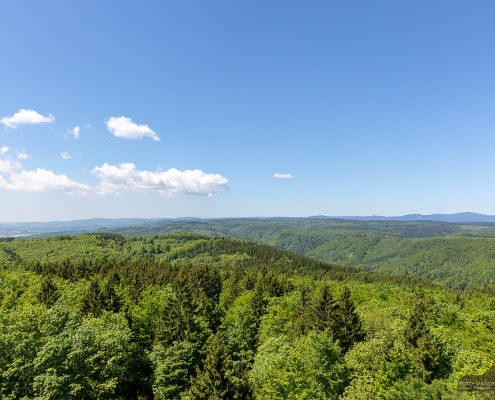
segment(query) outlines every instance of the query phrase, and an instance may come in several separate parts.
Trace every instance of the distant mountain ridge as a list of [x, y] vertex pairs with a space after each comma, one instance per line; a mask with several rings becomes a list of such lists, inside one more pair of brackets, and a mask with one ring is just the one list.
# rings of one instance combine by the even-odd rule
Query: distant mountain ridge
[[401, 216], [391, 216], [391, 217], [372, 215], [374, 216], [325, 216], [321, 215], [308, 217], [311, 218], [318, 218], [341, 219], [353, 220], [374, 221], [435, 221], [440, 222], [461, 223], [484, 222], [495, 223], [495, 215], [490, 215], [468, 212], [460, 212], [462, 213], [446, 214], [431, 214], [427, 215], [417, 214], [409, 214]]
[[495, 215], [489, 215], [467, 212], [452, 214], [432, 214], [428, 215], [416, 214], [411, 214], [400, 216], [327, 216], [323, 215], [307, 217], [250, 217], [228, 218], [201, 218], [191, 217], [169, 218], [153, 218], [149, 219], [137, 218], [119, 218], [113, 219], [99, 218], [65, 221], [35, 222], [10, 222], [0, 223], [0, 237], [11, 236], [24, 236], [36, 234], [46, 234], [60, 232], [90, 232], [103, 229], [110, 230], [123, 227], [136, 226], [155, 226], [159, 224], [163, 224], [179, 222], [196, 222], [238, 220], [265, 221], [312, 220], [319, 219], [323, 220], [376, 221], [401, 221], [405, 222], [414, 221], [430, 221], [452, 223], [469, 223], [490, 224], [495, 223]]

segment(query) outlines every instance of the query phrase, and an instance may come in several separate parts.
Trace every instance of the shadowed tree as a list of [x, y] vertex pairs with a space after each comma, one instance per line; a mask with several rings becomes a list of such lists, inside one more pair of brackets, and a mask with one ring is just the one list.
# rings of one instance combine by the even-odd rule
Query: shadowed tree
[[216, 333], [208, 345], [206, 359], [202, 369], [197, 368], [197, 373], [196, 377], [192, 379], [191, 386], [188, 395], [188, 399], [201, 400], [215, 400], [234, 399], [234, 394], [230, 379], [230, 371], [229, 369], [230, 359], [220, 333]]
[[349, 288], [345, 286], [342, 292], [341, 297], [337, 305], [335, 316], [336, 315], [334, 327], [332, 331], [334, 339], [339, 341], [341, 349], [345, 353], [356, 343], [364, 340], [365, 336], [360, 318], [355, 309], [355, 306], [350, 297], [351, 293]]
[[337, 303], [334, 299], [329, 287], [327, 283], [323, 282], [315, 299], [313, 305], [313, 313], [312, 317], [314, 326], [320, 330], [332, 329], [336, 316], [337, 307]]
[[56, 302], [60, 296], [58, 292], [57, 286], [55, 285], [51, 276], [46, 276], [43, 281], [39, 292], [37, 296], [38, 301], [51, 308]]

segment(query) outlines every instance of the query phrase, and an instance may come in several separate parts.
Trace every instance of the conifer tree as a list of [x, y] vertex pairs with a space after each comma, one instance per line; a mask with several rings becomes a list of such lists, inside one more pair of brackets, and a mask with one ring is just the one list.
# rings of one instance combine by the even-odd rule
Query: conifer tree
[[95, 276], [90, 283], [89, 287], [84, 298], [83, 298], [81, 310], [84, 314], [88, 315], [90, 314], [97, 318], [99, 317], [104, 309], [104, 297], [102, 292], [98, 281]]
[[456, 295], [455, 299], [454, 297], [453, 305], [458, 305], [460, 308], [462, 310], [464, 306], [464, 303], [459, 292]]
[[259, 330], [261, 323], [262, 318], [266, 311], [267, 302], [264, 296], [263, 286], [259, 280], [255, 288], [253, 296], [251, 300], [249, 319], [248, 335], [249, 339], [249, 348], [254, 351], [258, 345], [258, 340]]
[[283, 295], [284, 293], [284, 288], [280, 281], [279, 280], [277, 274], [272, 270], [271, 269], [266, 275], [264, 279], [264, 284], [266, 293], [271, 297], [279, 297]]
[[75, 265], [74, 270], [74, 278], [77, 279], [84, 279], [88, 277], [90, 269], [90, 265], [86, 259], [83, 259]]
[[418, 340], [416, 344], [416, 350], [415, 352], [420, 362], [420, 368], [419, 368], [422, 378], [425, 383], [430, 383], [433, 379], [442, 377], [442, 373], [443, 361], [440, 349], [436, 347], [432, 340], [430, 335], [425, 333]]
[[103, 294], [104, 308], [106, 311], [110, 311], [116, 313], [120, 311], [121, 307], [122, 299], [116, 292], [114, 286], [110, 281], [105, 286]]
[[422, 286], [419, 285], [413, 295], [413, 305], [407, 323], [405, 331], [405, 338], [413, 347], [417, 347], [418, 340], [423, 336], [429, 333], [427, 323], [426, 325], [427, 315], [428, 301], [425, 296]]
[[296, 311], [294, 315], [293, 323], [293, 334], [298, 335], [307, 333], [311, 328], [311, 311], [309, 299], [309, 289], [306, 285], [302, 285], [300, 292], [300, 296]]
[[180, 273], [172, 284], [175, 296], [168, 299], [168, 303], [163, 312], [160, 325], [157, 334], [157, 339], [165, 344], [171, 344], [176, 341], [181, 341], [186, 340], [191, 342], [195, 342], [199, 340], [198, 335], [203, 329], [198, 318], [198, 311], [192, 295], [191, 287], [186, 275]]
[[355, 309], [355, 306], [350, 297], [351, 294], [349, 289], [346, 285], [343, 289], [340, 300], [337, 304], [335, 316], [335, 322], [332, 331], [334, 339], [339, 341], [340, 346], [343, 352], [345, 353], [356, 343], [364, 340], [365, 336], [360, 318]]
[[197, 368], [197, 375], [192, 380], [188, 398], [196, 400], [215, 400], [234, 399], [234, 394], [230, 379], [230, 371], [229, 369], [230, 359], [221, 336], [218, 332], [213, 337], [212, 341], [208, 344], [206, 359], [202, 369]]
[[57, 286], [53, 282], [52, 277], [49, 275], [44, 278], [42, 283], [41, 288], [37, 296], [39, 302], [44, 304], [49, 307], [52, 307], [56, 302], [60, 296], [58, 292]]
[[107, 283], [102, 291], [98, 279], [95, 277], [91, 282], [87, 292], [83, 300], [81, 309], [83, 313], [87, 315], [90, 314], [95, 317], [99, 317], [103, 311], [110, 311], [116, 313], [120, 311], [122, 298], [116, 293], [113, 285]]
[[337, 305], [336, 301], [335, 301], [328, 285], [326, 282], [323, 282], [315, 299], [313, 305], [313, 313], [312, 317], [314, 326], [320, 330], [332, 329], [336, 317]]
[[429, 303], [421, 286], [418, 286], [413, 295], [413, 304], [404, 334], [406, 339], [411, 346], [418, 362], [418, 368], [425, 383], [429, 383], [435, 379], [447, 377], [452, 369], [449, 358], [442, 350], [442, 348], [435, 343], [427, 325]]

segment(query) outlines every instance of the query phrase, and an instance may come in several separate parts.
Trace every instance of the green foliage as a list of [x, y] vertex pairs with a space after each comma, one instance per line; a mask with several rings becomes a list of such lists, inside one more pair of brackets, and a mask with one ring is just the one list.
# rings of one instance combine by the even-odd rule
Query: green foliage
[[230, 359], [221, 336], [218, 332], [212, 339], [208, 345], [207, 349], [206, 358], [204, 362], [203, 368], [197, 368], [197, 375], [192, 379], [191, 386], [185, 398], [199, 400], [212, 400], [233, 399], [235, 394], [230, 379]]
[[95, 317], [99, 317], [103, 311], [108, 311], [118, 313], [121, 306], [121, 298], [116, 293], [113, 285], [108, 283], [104, 284], [104, 288], [100, 288], [100, 281], [95, 277], [90, 283], [86, 294], [82, 302], [81, 311], [86, 315], [91, 315]]
[[311, 331], [308, 335], [297, 338], [291, 343], [288, 337], [282, 336], [270, 339], [260, 346], [251, 374], [251, 378], [256, 398], [265, 399], [337, 399], [344, 386], [345, 370], [340, 350], [328, 332], [321, 332]]
[[354, 344], [364, 340], [365, 335], [360, 318], [351, 299], [350, 289], [346, 286], [342, 290], [340, 301], [337, 303], [332, 330], [334, 338], [339, 341], [339, 345], [345, 354]]
[[60, 296], [58, 292], [57, 286], [55, 285], [51, 276], [46, 276], [42, 283], [40, 290], [37, 297], [39, 302], [51, 308], [56, 302]]
[[62, 398], [68, 399], [77, 398], [117, 398], [119, 393], [119, 386], [125, 377], [132, 348], [130, 344], [130, 332], [123, 317], [115, 314], [105, 313], [99, 318], [82, 319], [76, 315], [70, 315], [65, 322], [64, 329], [59, 332], [55, 330], [38, 352], [34, 362], [37, 375], [34, 380], [33, 387], [35, 392], [39, 398], [49, 399]]
[[172, 346], [166, 347], [159, 343], [153, 346], [153, 349], [150, 354], [150, 359], [153, 370], [153, 391], [156, 399], [165, 400], [171, 400], [180, 399], [183, 393], [189, 386], [190, 378], [193, 374], [199, 362], [196, 346], [190, 342], [185, 341], [183, 342], [175, 342]]
[[406, 340], [414, 347], [418, 347], [418, 341], [425, 335], [429, 333], [429, 330], [427, 324], [427, 319], [428, 301], [421, 286], [418, 286], [413, 295], [413, 304], [411, 312], [409, 316], [405, 333]]
[[457, 380], [468, 374], [482, 374], [495, 363], [495, 299], [479, 291], [455, 292], [416, 278], [392, 276], [329, 264], [271, 247], [238, 240], [182, 234], [135, 238], [98, 234], [44, 239], [1, 241], [26, 261], [5, 263], [0, 273], [0, 399], [175, 399], [198, 398], [238, 399], [332, 399], [471, 398], [454, 390]]
[[318, 329], [323, 331], [328, 329], [331, 331], [336, 331], [335, 321], [334, 323], [336, 317], [338, 308], [337, 303], [334, 299], [329, 286], [325, 281], [320, 286], [319, 291], [313, 304], [312, 317], [314, 326]]

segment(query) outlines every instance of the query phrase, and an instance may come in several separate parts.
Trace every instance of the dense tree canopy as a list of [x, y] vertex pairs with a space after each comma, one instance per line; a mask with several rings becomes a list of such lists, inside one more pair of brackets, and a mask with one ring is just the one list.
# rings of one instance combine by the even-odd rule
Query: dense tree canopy
[[476, 292], [456, 292], [417, 278], [385, 275], [323, 263], [268, 246], [231, 239], [211, 238], [188, 234], [141, 238], [124, 238], [118, 235], [87, 235], [22, 241], [22, 255], [4, 263], [0, 273], [0, 399], [365, 399], [474, 399], [473, 394], [456, 391], [457, 379], [467, 374], [481, 374], [495, 364], [495, 298]]

